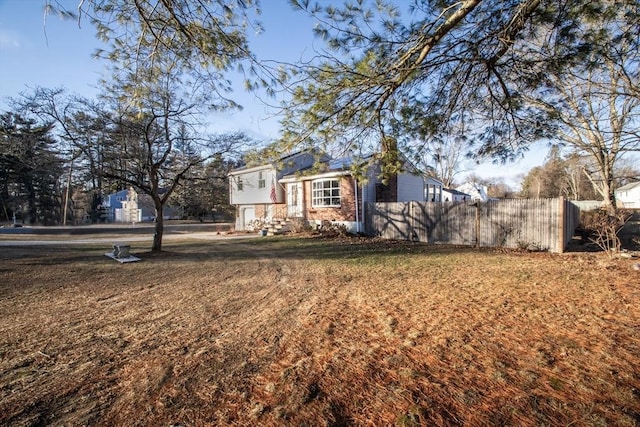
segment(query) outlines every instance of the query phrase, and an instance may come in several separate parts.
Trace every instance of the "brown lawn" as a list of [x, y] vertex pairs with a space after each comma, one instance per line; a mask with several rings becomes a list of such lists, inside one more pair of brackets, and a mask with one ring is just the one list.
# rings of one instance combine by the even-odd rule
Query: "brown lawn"
[[[610, 260], [599, 254], [510, 253], [365, 240], [326, 240], [307, 238], [271, 238], [239, 241], [186, 241], [166, 245], [162, 255], [141, 254], [144, 262], [121, 265], [104, 256], [105, 246], [0, 248], [0, 425], [124, 425], [128, 426], [275, 425], [316, 426], [377, 425], [518, 425], [631, 426], [640, 424], [640, 273], [631, 268], [633, 260]], [[147, 243], [132, 248], [140, 254]]]

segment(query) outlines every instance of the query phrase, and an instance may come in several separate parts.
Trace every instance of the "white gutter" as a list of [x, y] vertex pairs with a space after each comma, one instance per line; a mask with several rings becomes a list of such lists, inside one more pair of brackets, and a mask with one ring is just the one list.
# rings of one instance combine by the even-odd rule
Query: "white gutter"
[[281, 178], [278, 182], [285, 183], [299, 182], [306, 181], [310, 181], [319, 179], [334, 178], [352, 175], [347, 171], [333, 171], [331, 172], [322, 173], [318, 174], [310, 175], [291, 176], [291, 175]]
[[262, 170], [274, 169], [275, 171], [275, 167], [271, 164], [265, 164], [267, 165], [253, 166], [255, 167], [236, 169], [231, 171], [227, 174], [233, 176], [248, 173], [254, 172]]

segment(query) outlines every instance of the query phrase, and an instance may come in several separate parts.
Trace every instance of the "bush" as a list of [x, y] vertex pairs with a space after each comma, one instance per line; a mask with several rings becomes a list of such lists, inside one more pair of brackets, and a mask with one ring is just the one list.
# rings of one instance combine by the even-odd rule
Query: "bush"
[[309, 232], [313, 229], [312, 228], [307, 222], [301, 218], [295, 218], [289, 221], [289, 230], [293, 233], [300, 233]]
[[627, 212], [618, 210], [612, 214], [604, 210], [598, 210], [581, 213], [581, 222], [580, 227], [583, 237], [596, 245], [602, 250], [612, 255], [621, 251], [621, 242], [619, 233], [622, 228], [631, 215]]
[[344, 224], [335, 223], [330, 221], [324, 220], [318, 231], [322, 237], [345, 237], [349, 235], [347, 228]]

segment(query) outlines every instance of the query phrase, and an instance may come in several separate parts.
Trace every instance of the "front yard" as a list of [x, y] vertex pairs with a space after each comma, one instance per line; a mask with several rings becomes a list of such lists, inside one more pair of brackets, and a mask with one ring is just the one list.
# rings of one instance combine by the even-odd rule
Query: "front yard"
[[640, 272], [632, 270], [632, 260], [610, 260], [600, 254], [551, 254], [489, 251], [359, 239], [271, 238], [228, 241], [187, 241], [165, 245], [166, 254], [140, 254], [146, 244], [132, 248], [144, 261], [121, 265], [104, 256], [105, 248], [88, 245], [62, 249], [51, 247], [0, 248], [0, 425], [29, 425], [297, 425], [636, 425], [640, 424]]

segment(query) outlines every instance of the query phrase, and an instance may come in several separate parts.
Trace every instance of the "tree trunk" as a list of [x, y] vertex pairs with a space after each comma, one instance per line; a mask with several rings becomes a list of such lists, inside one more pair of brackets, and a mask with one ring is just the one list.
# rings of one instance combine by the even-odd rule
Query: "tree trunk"
[[163, 216], [163, 204], [158, 200], [154, 200], [155, 210], [155, 223], [153, 241], [151, 252], [158, 252], [162, 251], [162, 243], [164, 227]]
[[394, 138], [386, 137], [382, 141], [382, 155], [381, 164], [383, 184], [380, 201], [387, 202], [397, 202], [397, 178], [401, 167], [397, 142]]
[[609, 214], [613, 215], [616, 211], [617, 207], [616, 205], [615, 192], [613, 184], [613, 180], [611, 179], [606, 182], [604, 186], [604, 192], [606, 195], [605, 202], [605, 206]]
[[36, 224], [37, 218], [36, 194], [32, 181], [29, 180], [26, 185], [27, 189], [28, 207], [28, 218], [29, 216], [28, 223], [32, 225]]

